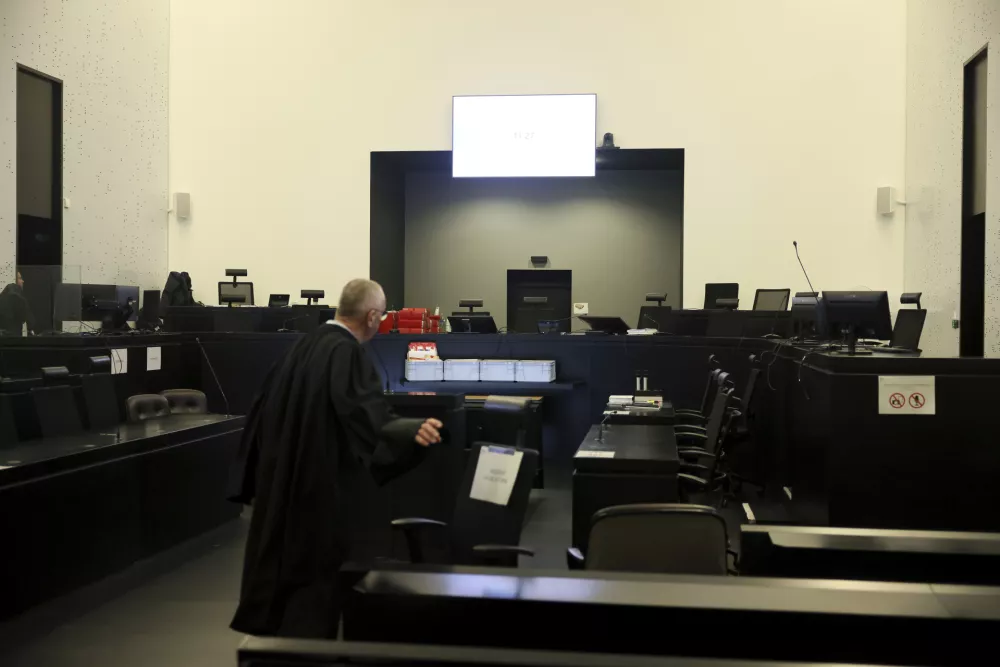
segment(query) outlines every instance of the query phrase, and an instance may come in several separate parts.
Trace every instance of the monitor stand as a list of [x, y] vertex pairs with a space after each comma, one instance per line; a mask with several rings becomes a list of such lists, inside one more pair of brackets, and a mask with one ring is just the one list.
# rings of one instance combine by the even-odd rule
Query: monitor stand
[[834, 352], [837, 354], [850, 356], [869, 355], [873, 354], [872, 350], [864, 348], [858, 349], [857, 346], [858, 337], [856, 328], [852, 326], [847, 330], [847, 350], [845, 351], [842, 349]]

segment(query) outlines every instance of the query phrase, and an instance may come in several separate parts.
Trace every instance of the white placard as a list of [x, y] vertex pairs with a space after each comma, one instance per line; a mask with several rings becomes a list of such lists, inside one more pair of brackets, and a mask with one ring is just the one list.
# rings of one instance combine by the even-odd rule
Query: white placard
[[483, 446], [481, 449], [470, 494], [470, 498], [503, 506], [507, 506], [516, 479], [523, 456], [523, 452], [508, 448]]
[[154, 347], [146, 347], [146, 367], [148, 371], [160, 370], [162, 363], [162, 352], [161, 347], [158, 346]]
[[124, 348], [117, 349], [111, 349], [112, 374], [122, 374], [127, 373], [128, 363], [128, 350]]
[[579, 450], [574, 457], [578, 458], [613, 458], [616, 452], [612, 451], [581, 450]]
[[879, 415], [936, 415], [935, 386], [935, 376], [879, 376], [878, 403]]
[[7, 469], [11, 467], [11, 466], [0, 465], [0, 470]]

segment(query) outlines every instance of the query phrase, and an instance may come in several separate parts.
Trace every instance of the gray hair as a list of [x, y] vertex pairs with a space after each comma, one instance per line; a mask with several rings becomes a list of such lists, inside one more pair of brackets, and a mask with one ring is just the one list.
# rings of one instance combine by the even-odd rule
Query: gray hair
[[380, 301], [383, 297], [382, 287], [375, 281], [364, 279], [354, 279], [347, 283], [342, 290], [338, 306], [337, 315], [346, 318], [356, 318], [364, 316], [368, 311], [381, 308]]

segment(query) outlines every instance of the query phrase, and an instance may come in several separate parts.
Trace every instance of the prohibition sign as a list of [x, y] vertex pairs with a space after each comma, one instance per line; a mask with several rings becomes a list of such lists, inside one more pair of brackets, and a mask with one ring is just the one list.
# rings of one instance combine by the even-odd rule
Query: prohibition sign
[[900, 409], [903, 408], [906, 402], [906, 398], [902, 393], [896, 392], [891, 394], [889, 398], [889, 402], [890, 406], [896, 409]]
[[918, 392], [913, 392], [909, 397], [909, 403], [912, 408], [919, 409], [924, 407], [926, 401], [923, 395]]

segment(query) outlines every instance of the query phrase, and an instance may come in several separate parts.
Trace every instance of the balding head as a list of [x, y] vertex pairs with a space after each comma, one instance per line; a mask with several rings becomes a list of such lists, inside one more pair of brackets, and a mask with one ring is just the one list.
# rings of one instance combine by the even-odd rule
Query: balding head
[[385, 295], [382, 288], [377, 282], [365, 279], [355, 279], [346, 284], [341, 294], [336, 315], [336, 319], [347, 325], [359, 340], [366, 341], [373, 337], [377, 331], [386, 307]]

